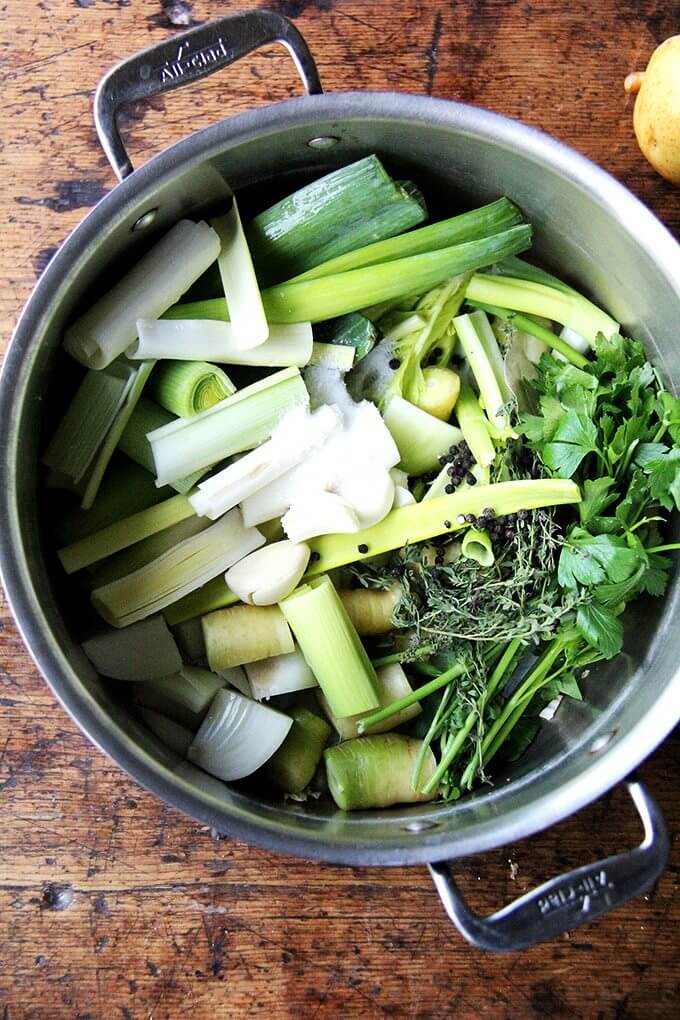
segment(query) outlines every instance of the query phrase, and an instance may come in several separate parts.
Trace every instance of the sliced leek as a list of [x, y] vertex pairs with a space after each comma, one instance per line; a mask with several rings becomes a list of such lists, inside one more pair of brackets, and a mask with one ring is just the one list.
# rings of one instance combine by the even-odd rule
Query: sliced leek
[[[131, 459], [154, 475], [155, 467], [152, 449], [148, 439], [148, 434], [180, 419], [145, 396], [142, 396], [137, 403], [120, 437], [118, 448]], [[175, 478], [168, 484], [181, 494], [189, 492], [206, 471], [202, 468], [185, 476]]]
[[481, 531], [474, 528], [469, 528], [464, 535], [461, 544], [461, 554], [465, 557], [476, 561], [483, 567], [490, 567], [496, 561], [490, 536], [486, 531]]
[[488, 420], [480, 406], [478, 398], [469, 385], [463, 383], [456, 405], [456, 417], [464, 438], [477, 464], [485, 468], [489, 467], [494, 461], [496, 454], [495, 447], [490, 435]]
[[170, 749], [184, 758], [195, 736], [192, 730], [159, 713], [147, 708], [140, 708], [139, 713], [150, 730]]
[[150, 387], [151, 393], [161, 407], [180, 417], [189, 417], [209, 408], [233, 394], [236, 388], [225, 372], [217, 366], [203, 361], [191, 361], [187, 362], [164, 362], [156, 367]]
[[[436, 796], [436, 789], [427, 795], [413, 789], [411, 778], [414, 766], [422, 751], [422, 742], [400, 734], [389, 733], [354, 739], [326, 749], [324, 755], [329, 788], [337, 806], [343, 810], [359, 810], [386, 807], [402, 803], [413, 803], [431, 800]], [[432, 750], [427, 748], [420, 773], [421, 778], [425, 783], [435, 771], [436, 765]]]
[[221, 248], [218, 258], [218, 267], [237, 346], [242, 349], [254, 348], [264, 343], [269, 336], [269, 329], [249, 249], [240, 219], [235, 197], [231, 209], [226, 215], [211, 222], [220, 239]]
[[230, 365], [270, 367], [304, 366], [309, 362], [312, 352], [313, 337], [311, 323], [270, 324], [268, 340], [256, 347], [243, 349], [237, 345], [233, 327], [230, 322], [207, 319], [166, 318], [158, 320], [138, 320], [138, 341], [128, 352], [128, 357], [135, 359], [150, 359], [191, 360], [198, 359]]
[[380, 590], [363, 588], [349, 589], [340, 589], [338, 593], [352, 623], [360, 636], [378, 636], [389, 632], [394, 626], [392, 615], [399, 601], [401, 590], [398, 584], [386, 590]]
[[[400, 664], [391, 664], [376, 670], [378, 698], [380, 709], [412, 693], [412, 688]], [[340, 718], [334, 716], [324, 695], [320, 690], [317, 696], [322, 707], [330, 722], [342, 740], [352, 739], [359, 736], [358, 723], [370, 713], [362, 713], [355, 716]], [[367, 729], [365, 734], [371, 734], [389, 731], [409, 721], [422, 711], [419, 703], [414, 702], [388, 718]]]
[[135, 687], [134, 697], [137, 704], [157, 711], [171, 719], [195, 731], [203, 719], [216, 693], [226, 685], [223, 678], [205, 669], [183, 665], [177, 672]]
[[300, 794], [311, 782], [331, 733], [331, 728], [323, 719], [301, 706], [294, 706], [286, 712], [293, 720], [292, 725], [284, 741], [265, 766], [265, 772], [269, 780], [285, 793]]
[[512, 395], [505, 381], [503, 363], [498, 344], [485, 312], [479, 310], [469, 314], [455, 317], [453, 323], [478, 387], [481, 401], [490, 422], [501, 435], [509, 435], [510, 423], [508, 405], [512, 400]]

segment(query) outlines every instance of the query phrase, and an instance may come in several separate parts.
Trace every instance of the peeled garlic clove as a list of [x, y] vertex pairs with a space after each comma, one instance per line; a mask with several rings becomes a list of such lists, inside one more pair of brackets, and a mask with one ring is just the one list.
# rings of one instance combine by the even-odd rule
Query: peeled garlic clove
[[229, 588], [245, 603], [263, 606], [275, 604], [292, 592], [305, 572], [310, 556], [309, 547], [287, 540], [262, 547], [241, 560], [226, 572], [225, 580]]
[[361, 528], [371, 527], [384, 518], [391, 509], [394, 501], [395, 485], [389, 473], [375, 464], [363, 465], [360, 472], [351, 474], [344, 478], [338, 488], [338, 495], [355, 510]]
[[301, 542], [320, 535], [342, 533], [353, 533], [360, 530], [359, 518], [353, 508], [338, 495], [325, 491], [309, 492], [301, 501], [292, 505], [281, 521], [284, 530], [292, 542]]

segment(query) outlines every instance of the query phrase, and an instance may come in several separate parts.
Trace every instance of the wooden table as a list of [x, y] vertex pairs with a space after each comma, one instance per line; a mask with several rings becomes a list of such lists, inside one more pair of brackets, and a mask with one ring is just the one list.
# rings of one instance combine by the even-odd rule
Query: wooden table
[[[523, 1020], [534, 1017], [646, 1020], [675, 1016], [680, 989], [678, 880], [680, 857], [676, 841], [671, 865], [654, 891], [594, 925], [520, 957], [490, 957], [469, 948], [449, 926], [424, 869], [343, 869], [279, 857], [214, 835], [147, 795], [90, 745], [59, 707], [32, 665], [5, 606], [0, 619], [0, 1010], [1, 1020], [141, 1020], [145, 1018], [371, 1018]], [[655, 175], [638, 152], [622, 82], [628, 70], [643, 66], [656, 45], [679, 28], [668, 0], [461, 0], [452, 4], [437, 0], [272, 0], [264, 5], [292, 16], [312, 47], [326, 89], [393, 89], [469, 101], [524, 120], [564, 139], [623, 180], [676, 231], [680, 228], [680, 194]], [[14, 0], [2, 7], [0, 70], [3, 81], [1, 319], [5, 337], [55, 247], [115, 182], [91, 126], [92, 94], [99, 77], [114, 61], [188, 23], [261, 4], [241, 0], [186, 3], [145, 0]], [[635, 844], [639, 828], [623, 794], [615, 793], [550, 832], [461, 864], [462, 882], [480, 908], [491, 910], [558, 870]], [[132, 158], [137, 164], [176, 139], [225, 115], [286, 97], [299, 88], [289, 59], [274, 49], [251, 57], [210, 81], [130, 111], [124, 121]], [[680, 823], [680, 742], [672, 737], [642, 769], [674, 832]]]

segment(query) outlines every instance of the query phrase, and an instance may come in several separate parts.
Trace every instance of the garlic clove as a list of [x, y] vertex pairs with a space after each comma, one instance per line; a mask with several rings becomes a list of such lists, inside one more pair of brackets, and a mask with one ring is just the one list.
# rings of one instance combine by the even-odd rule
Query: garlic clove
[[337, 494], [325, 491], [317, 491], [306, 494], [305, 498], [292, 505], [281, 521], [284, 530], [292, 542], [301, 542], [320, 535], [340, 533], [353, 533], [361, 529], [358, 516], [352, 507]]
[[275, 604], [292, 592], [305, 572], [311, 552], [307, 546], [286, 540], [262, 547], [254, 553], [247, 556], [228, 570], [225, 575], [225, 580], [229, 588], [245, 603], [263, 606]]
[[370, 527], [384, 518], [391, 509], [394, 501], [395, 487], [394, 481], [386, 470], [381, 470], [378, 464], [363, 464], [359, 470], [347, 475], [338, 486], [338, 495], [355, 510], [361, 528]]

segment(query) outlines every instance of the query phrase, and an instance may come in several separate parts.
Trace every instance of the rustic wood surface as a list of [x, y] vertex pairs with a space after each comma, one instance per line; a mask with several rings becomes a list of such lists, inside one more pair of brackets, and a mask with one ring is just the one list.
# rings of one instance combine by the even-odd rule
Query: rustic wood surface
[[[135, 1020], [185, 1017], [280, 1018], [393, 1017], [405, 1020], [554, 1017], [629, 1020], [676, 1017], [680, 992], [680, 899], [677, 894], [680, 855], [676, 841], [670, 867], [654, 891], [588, 928], [520, 957], [489, 957], [470, 949], [450, 928], [424, 869], [343, 869], [279, 857], [212, 835], [142, 791], [90, 745], [56, 703], [34, 668], [5, 607], [0, 610], [0, 1012], [3, 1020]], [[534, 124], [564, 139], [621, 178], [676, 231], [680, 228], [680, 194], [655, 175], [637, 150], [622, 81], [679, 25], [677, 4], [660, 0], [462, 0], [314, 0], [179, 2], [152, 0], [11, 0], [0, 5], [0, 77], [2, 81], [0, 311], [4, 339], [51, 253], [114, 181], [91, 126], [92, 89], [112, 62], [191, 23], [247, 7], [268, 6], [293, 17], [314, 51], [326, 89], [392, 89], [470, 101]], [[462, 881], [479, 908], [492, 909], [560, 869], [631, 846], [639, 839], [638, 825], [624, 796], [617, 792], [549, 833], [461, 864]], [[287, 56], [274, 50], [251, 57], [211, 81], [127, 112], [124, 125], [133, 161], [140, 163], [168, 143], [225, 115], [285, 97], [299, 88]], [[680, 741], [673, 737], [642, 768], [675, 834], [680, 826]]]

